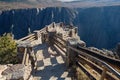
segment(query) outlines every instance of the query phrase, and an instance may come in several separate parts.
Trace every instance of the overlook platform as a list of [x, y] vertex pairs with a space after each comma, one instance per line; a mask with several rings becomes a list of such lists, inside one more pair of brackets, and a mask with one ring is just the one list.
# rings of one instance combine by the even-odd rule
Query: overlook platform
[[112, 57], [107, 55], [103, 55], [103, 53], [106, 54], [106, 53], [93, 50], [90, 49], [86, 47], [86, 45], [84, 41], [80, 40], [80, 36], [79, 38], [78, 33], [77, 27], [70, 25], [67, 26], [62, 23], [53, 23], [49, 25], [40, 30], [33, 31], [35, 32], [17, 41], [18, 45], [18, 53], [20, 56], [22, 64], [27, 65], [28, 65], [30, 62], [32, 66], [32, 70], [31, 75], [33, 76], [33, 80], [83, 80], [81, 79], [90, 80], [120, 80], [120, 60], [114, 57], [114, 55], [112, 55]]

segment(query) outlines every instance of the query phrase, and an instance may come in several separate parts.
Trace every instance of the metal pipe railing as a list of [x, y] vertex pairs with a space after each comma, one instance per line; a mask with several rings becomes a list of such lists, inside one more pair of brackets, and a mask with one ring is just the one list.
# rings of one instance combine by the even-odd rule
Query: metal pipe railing
[[26, 61], [27, 52], [27, 48], [25, 48], [23, 57], [22, 64], [24, 65]]
[[16, 41], [20, 42], [18, 41], [23, 41], [28, 39], [33, 36], [35, 36], [35, 34], [31, 34], [18, 40]]
[[109, 65], [105, 62], [104, 62], [101, 60], [97, 58], [85, 53], [83, 54], [77, 49], [70, 46], [67, 47], [70, 48], [72, 50], [73, 50], [78, 53], [82, 55], [84, 55], [91, 58], [95, 61], [98, 62], [104, 66], [104, 68], [105, 68], [111, 72], [118, 78], [120, 79], [120, 73], [114, 69]]

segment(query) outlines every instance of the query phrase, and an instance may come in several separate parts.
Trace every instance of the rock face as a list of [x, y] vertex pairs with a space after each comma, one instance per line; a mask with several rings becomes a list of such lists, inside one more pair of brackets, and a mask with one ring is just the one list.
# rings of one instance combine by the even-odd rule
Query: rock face
[[49, 24], [52, 22], [63, 22], [67, 24], [73, 24], [78, 27], [79, 31], [78, 31], [80, 36], [82, 40], [86, 42], [87, 46], [93, 46], [99, 48], [105, 48], [110, 49], [114, 47], [119, 41], [120, 43], [120, 31], [119, 33], [120, 27], [120, 6], [111, 6], [109, 7], [102, 7], [84, 8], [77, 8], [73, 9], [67, 8], [62, 7], [62, 8], [53, 7], [49, 8], [25, 9], [19, 9], [15, 10], [3, 11], [0, 13], [0, 35], [1, 35], [6, 32], [12, 32], [14, 35], [16, 39], [18, 39], [27, 35], [28, 33], [33, 31], [39, 29], [43, 28], [44, 26]]

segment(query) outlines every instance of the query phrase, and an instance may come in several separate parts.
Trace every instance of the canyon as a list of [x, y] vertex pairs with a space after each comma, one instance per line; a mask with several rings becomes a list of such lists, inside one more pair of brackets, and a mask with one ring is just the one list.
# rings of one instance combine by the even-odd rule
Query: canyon
[[57, 22], [62, 22], [66, 24], [69, 24], [77, 26], [79, 31], [79, 35], [81, 39], [82, 40], [86, 42], [87, 46], [93, 46], [98, 48], [102, 48], [111, 49], [115, 47], [118, 42], [120, 42], [120, 32], [119, 34], [120, 26], [120, 6], [116, 6], [118, 5], [114, 6], [103, 6], [99, 7], [81, 8], [75, 8], [57, 7], [39, 8], [34, 8], [16, 9], [6, 10], [0, 11], [0, 35], [4, 34], [5, 33], [13, 33], [15, 39], [19, 39], [27, 35], [35, 30], [39, 30], [49, 24], [53, 22], [59, 23]]

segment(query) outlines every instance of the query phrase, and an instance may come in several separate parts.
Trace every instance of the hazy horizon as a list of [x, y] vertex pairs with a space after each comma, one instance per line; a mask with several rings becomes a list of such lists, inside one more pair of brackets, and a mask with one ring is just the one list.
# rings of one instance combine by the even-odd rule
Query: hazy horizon
[[77, 0], [58, 0], [64, 2], [76, 1]]

